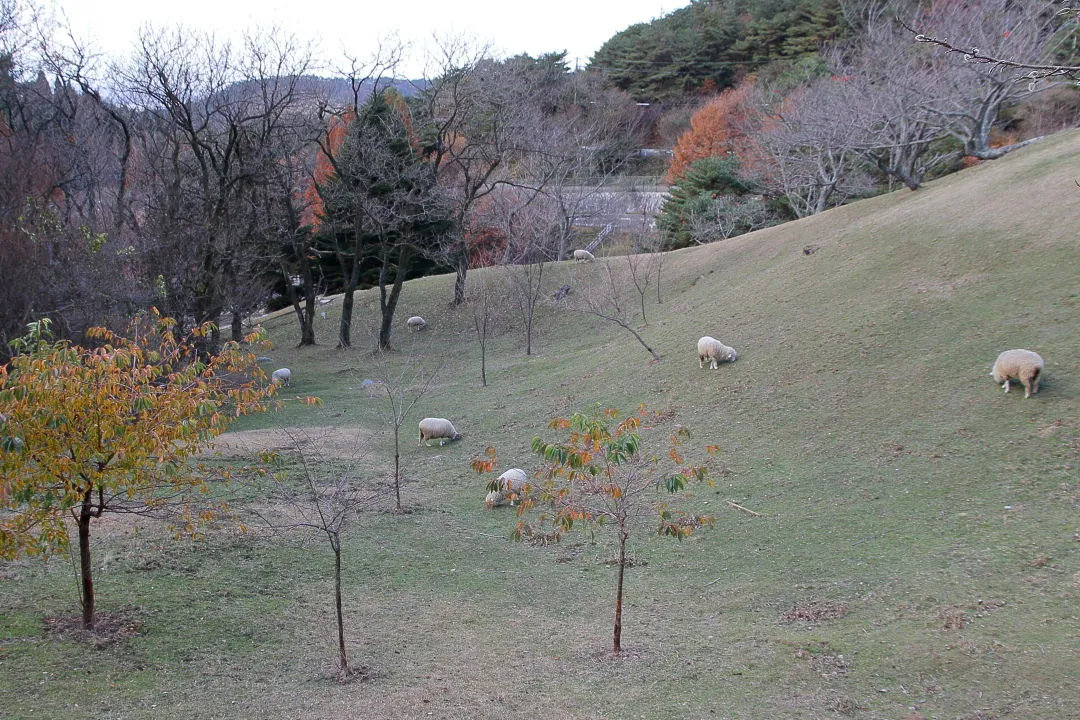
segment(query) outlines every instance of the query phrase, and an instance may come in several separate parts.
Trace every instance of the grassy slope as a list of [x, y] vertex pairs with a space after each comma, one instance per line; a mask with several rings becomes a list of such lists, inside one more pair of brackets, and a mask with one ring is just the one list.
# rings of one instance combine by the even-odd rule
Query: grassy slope
[[[331, 665], [328, 557], [322, 548], [218, 534], [201, 544], [169, 543], [153, 528], [101, 537], [100, 604], [138, 607], [145, 634], [100, 652], [40, 635], [41, 614], [71, 613], [74, 586], [65, 563], [23, 562], [0, 570], [0, 717], [157, 717], [163, 707], [182, 717], [649, 717], [1080, 718], [1074, 684], [1080, 659], [1078, 525], [1080, 442], [1080, 246], [1078, 242], [1080, 133], [1072, 132], [931, 184], [916, 193], [901, 191], [749, 236], [665, 255], [661, 305], [652, 294], [644, 336], [665, 358], [656, 365], [625, 331], [599, 320], [542, 307], [534, 357], [524, 357], [517, 335], [500, 336], [489, 350], [489, 388], [478, 387], [478, 352], [467, 311], [448, 307], [452, 277], [409, 282], [398, 314], [402, 355], [422, 353], [439, 378], [402, 429], [409, 515], [365, 514], [347, 541], [349, 630], [354, 661], [375, 670], [375, 680], [340, 687], [320, 677]], [[673, 411], [701, 445], [717, 443], [730, 472], [702, 496], [718, 516], [717, 526], [681, 543], [660, 542], [643, 531], [633, 542], [642, 565], [629, 574], [624, 660], [607, 660], [612, 573], [604, 540], [537, 549], [505, 542], [513, 515], [482, 510], [482, 485], [467, 461], [493, 443], [505, 464], [535, 467], [527, 445], [551, 416], [598, 403], [631, 411], [639, 402]], [[344, 353], [332, 348], [336, 304], [317, 328], [323, 347], [295, 349], [295, 326], [288, 314], [266, 323], [278, 341], [274, 362], [293, 368], [294, 392], [320, 395], [326, 404], [253, 419], [247, 427], [355, 425], [378, 431], [382, 405], [359, 385], [374, 373], [369, 346]], [[1036, 349], [1047, 361], [1043, 390], [1031, 400], [996, 389], [987, 372], [998, 351], [1014, 347]], [[450, 416], [467, 437], [453, 446], [419, 449], [411, 442], [417, 417]], [[738, 348], [740, 361], [712, 372], [698, 369], [694, 347], [703, 333]], [[779, 621], [795, 604], [813, 600], [847, 605], [848, 614], [816, 623]], [[603, 262], [552, 266], [544, 273], [551, 288], [598, 278]], [[380, 430], [359, 470], [375, 474], [386, 466], [388, 435]], [[429, 332], [409, 336], [403, 320], [414, 312], [429, 319]], [[369, 292], [358, 301], [358, 318], [374, 319], [377, 299]], [[763, 513], [756, 519], [725, 506], [727, 499]]]

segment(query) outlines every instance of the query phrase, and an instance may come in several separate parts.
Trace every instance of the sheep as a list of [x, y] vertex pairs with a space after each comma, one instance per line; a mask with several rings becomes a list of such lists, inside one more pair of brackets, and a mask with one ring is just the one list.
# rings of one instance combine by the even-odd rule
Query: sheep
[[490, 484], [488, 488], [497, 488], [489, 491], [485, 499], [485, 507], [489, 509], [507, 504], [513, 505], [517, 495], [527, 487], [528, 477], [523, 469], [513, 468], [506, 471]]
[[704, 336], [699, 339], [697, 346], [699, 361], [699, 367], [704, 368], [704, 362], [707, 358], [710, 362], [710, 369], [717, 369], [719, 362], [725, 361], [734, 362], [737, 358], [737, 354], [734, 349], [709, 336]]
[[281, 368], [274, 371], [271, 376], [271, 380], [273, 383], [286, 386], [290, 386], [291, 372], [290, 368]]
[[1010, 378], [1016, 378], [1024, 385], [1026, 399], [1038, 392], [1039, 384], [1044, 366], [1044, 362], [1040, 355], [1035, 352], [1024, 349], [1014, 349], [1001, 352], [996, 360], [990, 373], [995, 382], [1001, 383], [1006, 393], [1010, 390]]
[[413, 316], [407, 319], [407, 325], [410, 331], [417, 332], [424, 330], [427, 323], [421, 316]]
[[586, 262], [590, 262], [594, 260], [595, 256], [590, 252], [586, 250], [582, 249], [577, 249], [573, 251], [573, 259], [577, 261]]
[[461, 440], [462, 435], [456, 431], [453, 425], [449, 420], [442, 418], [425, 418], [419, 422], [419, 439], [418, 446], [422, 446], [426, 442], [432, 439], [440, 439], [440, 446], [444, 445], [444, 439], [448, 439], [451, 441]]

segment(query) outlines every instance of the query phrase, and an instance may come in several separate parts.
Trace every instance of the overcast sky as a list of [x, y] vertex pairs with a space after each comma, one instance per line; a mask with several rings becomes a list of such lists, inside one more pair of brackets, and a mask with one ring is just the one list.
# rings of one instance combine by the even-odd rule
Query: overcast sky
[[141, 26], [149, 23], [157, 27], [185, 26], [227, 35], [256, 26], [279, 25], [301, 38], [316, 41], [324, 59], [340, 58], [343, 48], [361, 59], [369, 55], [377, 41], [394, 33], [413, 47], [406, 75], [417, 78], [423, 72], [423, 45], [430, 44], [433, 33], [467, 38], [490, 45], [496, 55], [532, 54], [567, 50], [569, 66], [585, 65], [592, 54], [611, 36], [635, 23], [646, 22], [689, 4], [689, 0], [385, 0], [326, 0], [319, 2], [289, 0], [56, 0], [57, 11], [67, 16], [78, 37], [89, 40], [96, 50], [112, 56], [127, 55]]

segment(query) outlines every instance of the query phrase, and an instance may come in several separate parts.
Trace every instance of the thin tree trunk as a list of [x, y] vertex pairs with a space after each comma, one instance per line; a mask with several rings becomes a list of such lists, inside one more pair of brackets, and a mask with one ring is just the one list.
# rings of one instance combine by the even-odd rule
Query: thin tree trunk
[[617, 581], [617, 588], [615, 610], [615, 617], [613, 635], [613, 654], [621, 653], [622, 608], [623, 600], [623, 588], [624, 574], [626, 562], [625, 551], [625, 547], [627, 536], [624, 531], [620, 531], [619, 540], [619, 561]]
[[396, 508], [399, 513], [402, 511], [402, 507], [400, 491], [400, 445], [399, 441], [400, 431], [400, 422], [395, 426], [394, 439], [394, 445], [395, 449], [394, 456], [394, 485], [396, 500]]
[[335, 554], [335, 598], [337, 617], [341, 680], [347, 680], [350, 674], [350, 670], [347, 655], [344, 632], [344, 625], [342, 597], [341, 549], [339, 537], [335, 532], [331, 538], [331, 544]]
[[77, 518], [80, 560], [82, 616], [82, 628], [89, 630], [93, 629], [95, 621], [95, 597], [92, 572], [90, 545], [90, 524], [93, 517], [92, 498], [92, 487], [86, 491], [79, 514]]

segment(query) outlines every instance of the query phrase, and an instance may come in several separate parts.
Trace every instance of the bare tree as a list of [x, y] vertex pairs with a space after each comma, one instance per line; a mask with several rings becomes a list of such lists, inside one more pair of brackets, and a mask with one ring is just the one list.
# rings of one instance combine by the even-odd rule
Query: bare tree
[[389, 487], [393, 489], [396, 513], [405, 512], [401, 499], [402, 474], [400, 444], [400, 431], [405, 420], [436, 379], [441, 365], [432, 370], [425, 368], [423, 356], [406, 355], [395, 359], [387, 350], [378, 349], [374, 355], [376, 374], [381, 384], [380, 392], [385, 395], [384, 421], [391, 428], [394, 450], [394, 461], [392, 483]]
[[[298, 430], [283, 430], [300, 467], [299, 478], [280, 468], [284, 466], [281, 455], [271, 454], [264, 457], [280, 467], [273, 475], [273, 485], [263, 489], [269, 501], [269, 508], [265, 510], [247, 508], [259, 521], [275, 532], [309, 532], [326, 541], [334, 557], [334, 603], [336, 615], [338, 662], [338, 681], [344, 683], [367, 672], [351, 666], [347, 651], [342, 586], [343, 535], [359, 513], [383, 504], [388, 496], [388, 487], [363, 481], [354, 474], [362, 458], [360, 454], [344, 463], [338, 458], [327, 457], [321, 449], [320, 439]], [[284, 507], [285, 513], [275, 511]]]
[[[856, 144], [863, 133], [856, 115], [836, 112], [836, 108], [856, 101], [856, 94], [848, 85], [850, 78], [835, 76], [815, 80], [786, 96], [762, 86], [752, 87], [747, 103], [759, 113], [753, 121], [757, 128], [746, 152], [753, 160], [750, 173], [754, 179], [768, 194], [785, 199], [794, 215], [801, 218], [821, 212], [872, 189], [873, 183], [862, 167], [863, 150]], [[770, 214], [762, 201], [751, 196], [757, 202], [731, 212], [720, 212], [719, 232], [725, 231], [725, 218], [731, 225], [741, 218], [754, 229], [769, 222]]]
[[632, 317], [626, 309], [626, 301], [622, 297], [623, 289], [629, 284], [625, 277], [619, 276], [612, 270], [614, 262], [603, 260], [598, 273], [599, 277], [593, 277], [589, 283], [579, 283], [581, 289], [576, 289], [570, 307], [576, 312], [601, 318], [622, 328], [633, 336], [644, 349], [649, 352], [655, 362], [659, 362], [662, 358], [655, 349], [651, 347], [632, 324]]
[[1030, 141], [994, 148], [990, 148], [990, 134], [1004, 108], [1025, 101], [1035, 94], [1068, 80], [1080, 77], [1080, 68], [1054, 64], [1028, 65], [1004, 58], [1044, 59], [1054, 57], [1071, 36], [1062, 29], [1070, 20], [1060, 12], [1060, 3], [1044, 0], [981, 0], [971, 4], [936, 3], [910, 21], [924, 31], [918, 35], [906, 21], [899, 22], [920, 43], [940, 48], [944, 55], [959, 55], [955, 62], [937, 63], [939, 80], [946, 89], [936, 108], [947, 120], [950, 134], [962, 142], [964, 154], [984, 159], [996, 158]]
[[170, 279], [168, 290], [179, 316], [192, 315], [197, 322], [216, 321], [227, 306], [251, 306], [253, 293], [230, 298], [228, 289], [251, 278], [276, 273], [281, 263], [267, 251], [267, 239], [256, 231], [267, 226], [255, 217], [266, 205], [259, 200], [267, 181], [267, 173], [281, 158], [299, 150], [279, 140], [295, 123], [307, 121], [299, 111], [299, 81], [311, 65], [310, 51], [294, 39], [277, 32], [246, 36], [240, 45], [216, 42], [212, 37], [184, 31], [161, 32], [148, 29], [142, 33], [134, 58], [116, 72], [125, 103], [137, 111], [141, 120], [140, 153], [147, 171], [146, 218], [140, 223], [146, 252], [159, 255], [157, 276]]
[[489, 271], [482, 274], [471, 293], [470, 302], [473, 325], [480, 351], [481, 366], [480, 370], [481, 386], [487, 387], [486, 366], [487, 348], [490, 337], [499, 331], [507, 288], [499, 280], [498, 276]]

